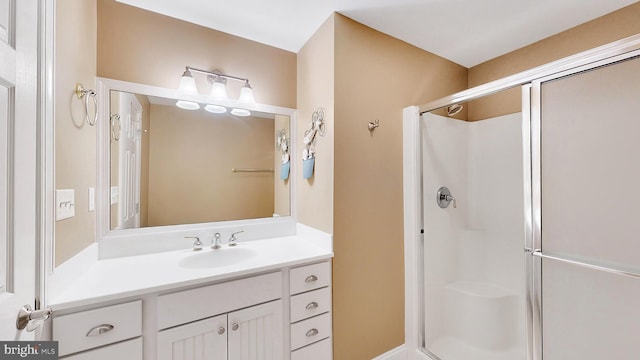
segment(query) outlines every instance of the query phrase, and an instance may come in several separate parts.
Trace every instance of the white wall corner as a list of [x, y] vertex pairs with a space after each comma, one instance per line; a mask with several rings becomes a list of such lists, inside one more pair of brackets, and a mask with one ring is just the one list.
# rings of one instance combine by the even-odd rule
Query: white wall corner
[[407, 355], [408, 356], [406, 347], [404, 344], [391, 350], [371, 360], [404, 360], [408, 359]]

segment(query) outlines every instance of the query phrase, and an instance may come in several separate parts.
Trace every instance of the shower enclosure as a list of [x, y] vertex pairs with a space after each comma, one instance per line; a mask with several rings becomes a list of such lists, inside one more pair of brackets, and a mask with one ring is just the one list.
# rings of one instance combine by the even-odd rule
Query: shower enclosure
[[638, 206], [640, 202], [640, 163], [637, 159], [640, 129], [640, 35], [633, 37], [417, 107], [404, 109], [404, 170], [406, 297], [406, 343], [409, 359], [458, 360], [637, 360], [636, 340], [640, 330], [640, 226]]
[[[492, 110], [487, 118], [487, 108], [493, 98], [455, 105], [463, 110], [453, 116], [449, 110], [424, 113], [419, 119], [421, 141], [424, 239], [418, 251], [423, 260], [420, 275], [423, 286], [420, 294], [424, 307], [422, 315], [425, 351], [435, 359], [450, 360], [526, 360], [525, 321], [525, 268], [522, 248], [524, 243], [522, 127], [522, 112], [503, 114], [506, 109]], [[516, 96], [511, 108], [520, 108], [520, 97]]]

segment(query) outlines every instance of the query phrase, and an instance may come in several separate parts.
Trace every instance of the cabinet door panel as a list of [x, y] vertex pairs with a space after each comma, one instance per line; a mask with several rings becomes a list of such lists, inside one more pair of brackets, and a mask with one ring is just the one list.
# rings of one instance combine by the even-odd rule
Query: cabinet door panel
[[158, 360], [227, 360], [227, 315], [222, 315], [158, 332]]
[[283, 358], [283, 319], [282, 301], [280, 300], [229, 313], [228, 320], [230, 329], [228, 342], [229, 346], [228, 350], [229, 360], [278, 360]]

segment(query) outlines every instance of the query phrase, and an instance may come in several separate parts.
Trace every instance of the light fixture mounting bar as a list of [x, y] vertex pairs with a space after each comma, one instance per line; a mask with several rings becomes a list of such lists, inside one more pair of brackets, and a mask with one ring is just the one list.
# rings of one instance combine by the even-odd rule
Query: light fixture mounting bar
[[222, 78], [234, 80], [244, 82], [248, 82], [249, 80], [250, 79], [237, 77], [220, 73], [209, 71], [199, 69], [188, 66], [186, 66], [186, 69], [190, 71], [197, 72], [204, 74], [206, 74], [212, 76], [217, 76]]

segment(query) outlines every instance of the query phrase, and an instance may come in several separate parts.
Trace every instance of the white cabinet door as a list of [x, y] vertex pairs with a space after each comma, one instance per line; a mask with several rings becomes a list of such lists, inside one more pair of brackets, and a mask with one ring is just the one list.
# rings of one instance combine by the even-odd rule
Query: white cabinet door
[[227, 360], [227, 314], [214, 317], [162, 331], [158, 333], [158, 353], [157, 360]]
[[283, 316], [282, 301], [278, 300], [264, 304], [255, 306], [228, 314], [229, 332], [228, 345], [229, 343], [228, 356], [228, 360], [278, 360], [283, 359]]

